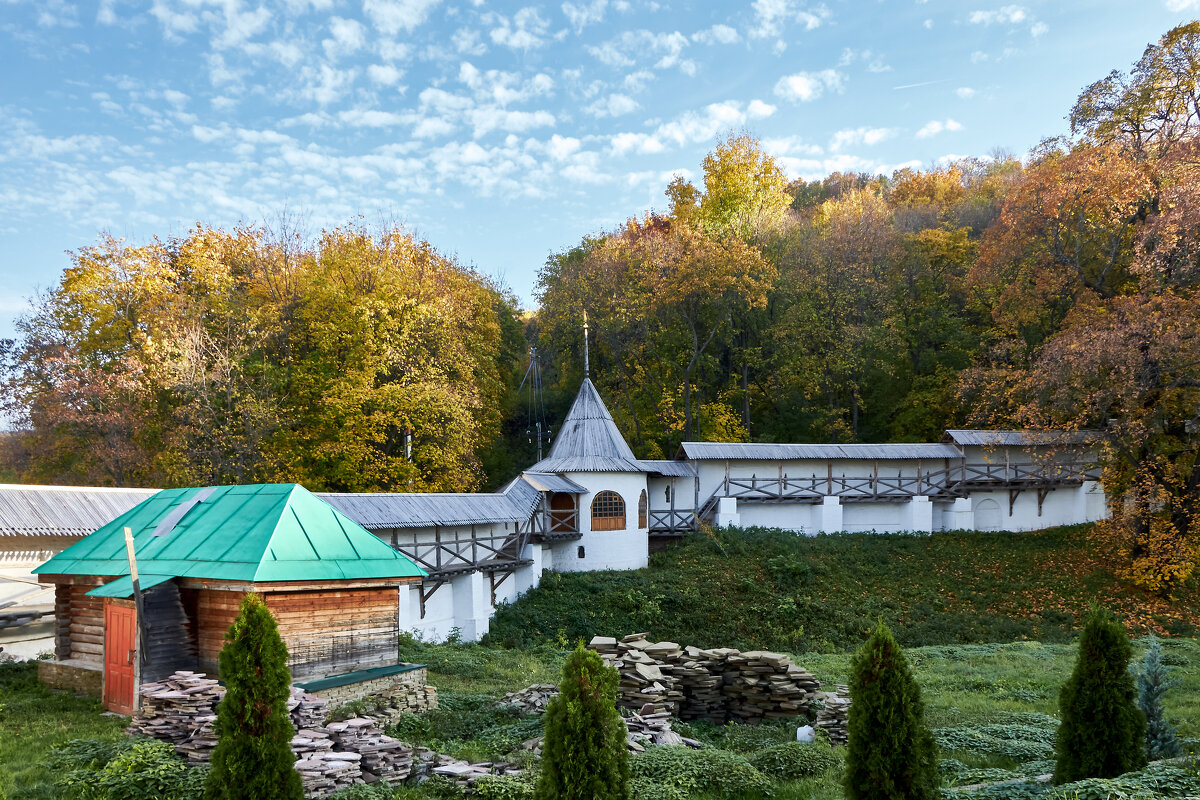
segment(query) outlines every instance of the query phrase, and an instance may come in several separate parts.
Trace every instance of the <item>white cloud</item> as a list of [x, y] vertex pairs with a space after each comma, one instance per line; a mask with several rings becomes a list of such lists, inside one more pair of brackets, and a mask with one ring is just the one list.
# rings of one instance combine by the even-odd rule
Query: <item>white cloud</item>
[[408, 118], [400, 114], [373, 109], [348, 109], [339, 113], [338, 117], [341, 122], [352, 127], [380, 128], [398, 126], [407, 122]]
[[412, 136], [418, 139], [439, 138], [448, 135], [456, 130], [456, 126], [450, 121], [440, 118], [423, 118], [413, 127]]
[[460, 28], [452, 35], [451, 40], [459, 54], [477, 56], [483, 55], [487, 50], [487, 45], [482, 41], [479, 31], [464, 28]]
[[823, 4], [810, 9], [799, 6], [794, 0], [754, 0], [753, 6], [755, 17], [754, 25], [748, 30], [748, 35], [753, 38], [768, 38], [781, 36], [786, 25], [790, 23], [799, 23], [807, 30], [814, 30], [832, 17], [832, 12]]
[[996, 24], [1019, 24], [1029, 19], [1029, 11], [1025, 7], [1017, 5], [1008, 5], [995, 10], [978, 10], [971, 13], [968, 18], [970, 23], [987, 25]]
[[695, 33], [691, 37], [693, 41], [703, 44], [733, 44], [740, 41], [741, 37], [735, 28], [722, 24], [714, 24], [712, 27]]
[[343, 97], [352, 85], [357, 74], [356, 69], [339, 70], [327, 64], [317, 66], [306, 66], [301, 69], [299, 75], [300, 85], [297, 91], [301, 97], [312, 100], [321, 105], [327, 105]]
[[665, 149], [662, 142], [652, 135], [642, 133], [624, 132], [613, 135], [609, 141], [612, 152], [619, 156], [634, 151], [640, 154], [651, 154], [661, 152]]
[[402, 30], [410, 32], [423, 23], [433, 8], [439, 4], [441, 0], [363, 0], [363, 11], [379, 31], [388, 36], [394, 35]]
[[971, 53], [970, 60], [972, 64], [985, 62], [989, 60], [989, 56], [984, 52], [976, 50]]
[[955, 90], [955, 94], [962, 99], [971, 99], [977, 94], [976, 90], [970, 87], [960, 87]]
[[916, 138], [928, 138], [943, 132], [955, 132], [963, 130], [963, 126], [958, 122], [952, 119], [946, 119], [945, 121], [933, 120], [924, 125], [916, 134]]
[[163, 91], [163, 98], [178, 109], [182, 108], [187, 104], [190, 99], [188, 95], [182, 92], [175, 90], [169, 89]]
[[384, 86], [394, 86], [404, 77], [404, 71], [390, 64], [372, 64], [367, 67], [367, 76], [374, 83]]
[[832, 152], [837, 152], [849, 146], [861, 145], [872, 146], [892, 137], [896, 133], [896, 129], [859, 127], [854, 129], [846, 129], [835, 132], [831, 138], [829, 148]]
[[626, 95], [618, 93], [613, 93], [592, 103], [584, 108], [584, 111], [598, 118], [622, 116], [637, 110], [641, 107], [634, 99]]
[[1200, 6], [1200, 0], [1166, 0], [1166, 6], [1170, 11], [1177, 12], [1186, 10]]
[[511, 20], [495, 13], [486, 15], [487, 23], [494, 25], [489, 35], [494, 43], [516, 50], [528, 50], [540, 47], [544, 44], [549, 25], [539, 14], [535, 7], [528, 7], [520, 9]]
[[697, 68], [694, 61], [682, 57], [683, 52], [689, 45], [689, 39], [678, 31], [667, 33], [657, 33], [644, 29], [622, 32], [618, 37], [598, 45], [587, 46], [589, 53], [606, 65], [614, 67], [628, 67], [658, 55], [658, 59], [653, 65], [657, 70], [677, 67], [686, 74], [693, 75]]
[[304, 57], [304, 52], [298, 44], [292, 41], [275, 40], [268, 45], [268, 49], [275, 57], [278, 61], [286, 67], [292, 67], [299, 63]]
[[1043, 35], [1049, 31], [1049, 26], [1045, 23], [1040, 21], [1033, 24], [1030, 29], [1031, 35], [1036, 38]]
[[570, 137], [563, 137], [555, 133], [546, 144], [546, 150], [548, 155], [553, 159], [557, 161], [562, 161], [579, 151], [581, 147], [581, 143], [578, 138]]
[[775, 113], [777, 107], [754, 98], [749, 104], [747, 108], [747, 114], [750, 119], [763, 119], [768, 117]]
[[823, 155], [824, 150], [821, 146], [807, 143], [800, 136], [791, 136], [772, 139], [763, 140], [763, 146], [766, 151], [777, 156], [787, 156], [798, 154], [811, 157]]
[[868, 49], [857, 51], [851, 48], [845, 48], [838, 62], [838, 66], [848, 66], [856, 61], [860, 61], [866, 64], [868, 71], [875, 73], [891, 72], [892, 67], [883, 61], [883, 55]]
[[844, 90], [845, 76], [833, 68], [815, 72], [800, 72], [780, 78], [774, 89], [774, 93], [781, 98], [794, 102], [807, 102], [817, 99], [827, 90], [840, 93]]
[[655, 79], [654, 73], [648, 70], [638, 70], [625, 76], [622, 81], [623, 88], [633, 92], [639, 92], [644, 91], [649, 83]]
[[582, 2], [578, 4], [570, 2], [564, 2], [561, 7], [563, 13], [577, 33], [581, 33], [586, 26], [602, 22], [607, 6], [607, 0], [592, 0], [592, 2]]
[[928, 30], [933, 28], [934, 24], [932, 19], [927, 18], [922, 22], [923, 27]]
[[340, 18], [335, 16], [330, 19], [329, 26], [331, 37], [321, 42], [328, 58], [335, 59], [341, 56], [352, 54], [364, 46], [366, 39], [366, 28], [356, 20]]

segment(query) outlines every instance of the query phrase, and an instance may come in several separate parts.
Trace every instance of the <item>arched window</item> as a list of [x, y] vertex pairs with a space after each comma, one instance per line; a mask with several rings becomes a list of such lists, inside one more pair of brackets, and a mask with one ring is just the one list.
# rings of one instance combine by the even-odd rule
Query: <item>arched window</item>
[[593, 500], [591, 508], [591, 530], [598, 531], [624, 530], [625, 526], [625, 506], [623, 498], [616, 492], [606, 490], [596, 494]]
[[647, 494], [644, 489], [641, 493], [638, 504], [638, 528], [647, 528]]

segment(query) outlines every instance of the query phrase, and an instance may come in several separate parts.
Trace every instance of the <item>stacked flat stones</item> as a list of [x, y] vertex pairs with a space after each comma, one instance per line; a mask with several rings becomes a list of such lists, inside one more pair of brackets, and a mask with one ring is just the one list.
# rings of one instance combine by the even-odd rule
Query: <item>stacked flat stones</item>
[[825, 705], [818, 712], [814, 727], [828, 731], [830, 740], [835, 743], [844, 744], [848, 742], [848, 710], [851, 703], [848, 686], [838, 686], [836, 692], [830, 692], [820, 693]]
[[471, 786], [480, 779], [488, 776], [519, 775], [525, 772], [521, 767], [505, 762], [486, 762], [472, 763], [455, 759], [423, 748], [417, 752], [417, 758], [414, 767], [414, 774], [422, 776], [439, 776], [453, 781], [465, 790], [470, 790]]
[[550, 700], [558, 694], [558, 687], [553, 684], [534, 684], [520, 691], [507, 694], [499, 701], [499, 705], [516, 705], [524, 714], [541, 714], [545, 712]]
[[705, 719], [721, 724], [732, 720], [754, 723], [764, 719], [794, 717], [804, 712], [820, 690], [820, 683], [813, 675], [792, 663], [788, 655], [763, 651], [744, 652], [730, 648], [704, 649], [680, 646], [672, 642], [649, 642], [647, 633], [639, 633], [617, 640], [611, 637], [594, 637], [589, 646], [621, 674], [618, 705], [642, 713], [669, 713], [686, 720]]
[[341, 722], [330, 723], [325, 728], [329, 733], [336, 747], [345, 752], [352, 752], [361, 755], [361, 766], [365, 778], [386, 780], [395, 783], [406, 779], [412, 774], [413, 750], [400, 741], [383, 733], [371, 718], [355, 718]]
[[[373, 719], [360, 718], [323, 725], [329, 701], [293, 687], [288, 703], [290, 718], [296, 731], [291, 744], [307, 797], [323, 798], [351, 785], [382, 779], [398, 783], [412, 774], [413, 750], [398, 740], [383, 734]], [[192, 764], [208, 763], [217, 742], [213, 726], [216, 718], [215, 707], [225, 694], [224, 688], [201, 673], [180, 671], [161, 682], [142, 685], [142, 707], [131, 722], [128, 732], [170, 742]]]
[[685, 694], [678, 687], [674, 663], [682, 653], [678, 644], [670, 642], [649, 643], [647, 632], [624, 637], [619, 641], [610, 637], [594, 637], [588, 647], [597, 652], [608, 665], [616, 667], [620, 675], [617, 705], [641, 713], [655, 713], [666, 712], [671, 715], [677, 715]]
[[162, 681], [143, 684], [140, 690], [142, 701], [139, 713], [133, 717], [127, 731], [131, 735], [139, 735], [166, 741], [174, 745], [178, 753], [193, 764], [206, 763], [217, 742], [213, 725], [216, 718], [214, 707], [224, 696], [226, 690], [215, 680], [209, 679], [202, 673], [179, 671]]

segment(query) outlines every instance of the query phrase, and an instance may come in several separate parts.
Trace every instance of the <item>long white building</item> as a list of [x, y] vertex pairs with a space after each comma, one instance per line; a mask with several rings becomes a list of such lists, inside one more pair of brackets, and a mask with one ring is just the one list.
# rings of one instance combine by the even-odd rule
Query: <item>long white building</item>
[[[1098, 480], [1096, 438], [1087, 434], [950, 430], [939, 444], [788, 444], [689, 442], [682, 445], [675, 460], [640, 460], [633, 455], [591, 381], [585, 379], [547, 457], [497, 492], [452, 494], [328, 493], [319, 496], [420, 565], [429, 575], [418, 586], [400, 588], [400, 617], [403, 627], [431, 639], [443, 639], [455, 629], [468, 641], [484, 635], [494, 608], [537, 585], [544, 570], [573, 571], [644, 568], [650, 552], [705, 525], [780, 528], [804, 535], [843, 531], [1024, 531], [1101, 519], [1106, 515], [1106, 499]], [[76, 496], [51, 487], [0, 487], [0, 542], [20, 531], [22, 547], [46, 555], [98, 527], [146, 497], [146, 490], [82, 490], [69, 522], [28, 524], [32, 514], [47, 520], [67, 518], [47, 511]]]

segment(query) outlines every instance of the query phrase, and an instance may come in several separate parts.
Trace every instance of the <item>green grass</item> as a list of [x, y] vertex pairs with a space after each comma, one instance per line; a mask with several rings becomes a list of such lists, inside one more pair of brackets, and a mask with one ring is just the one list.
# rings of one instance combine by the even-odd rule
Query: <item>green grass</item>
[[94, 739], [110, 741], [122, 737], [126, 719], [100, 716], [103, 709], [98, 701], [76, 697], [70, 693], [49, 690], [38, 682], [35, 662], [0, 664], [0, 797], [24, 800], [52, 800], [60, 795], [51, 782], [52, 776], [45, 763], [49, 750], [73, 739]]
[[1111, 570], [1117, 559], [1086, 525], [1021, 534], [952, 532], [923, 535], [881, 534], [840, 534], [805, 537], [770, 529], [726, 530], [694, 535], [670, 550], [652, 556], [650, 567], [644, 570], [551, 574], [518, 601], [496, 611], [488, 641], [519, 648], [550, 642], [565, 644], [597, 634], [616, 635], [649, 630], [653, 637], [702, 646], [727, 646], [801, 652], [837, 652], [856, 648], [879, 618], [886, 620], [904, 646], [1022, 641], [1067, 642], [1073, 637], [1079, 615], [1098, 599], [1116, 612], [1133, 633], [1155, 632], [1164, 635], [1192, 635], [1200, 622], [1200, 592], [1193, 581], [1172, 602], [1121, 582]]

